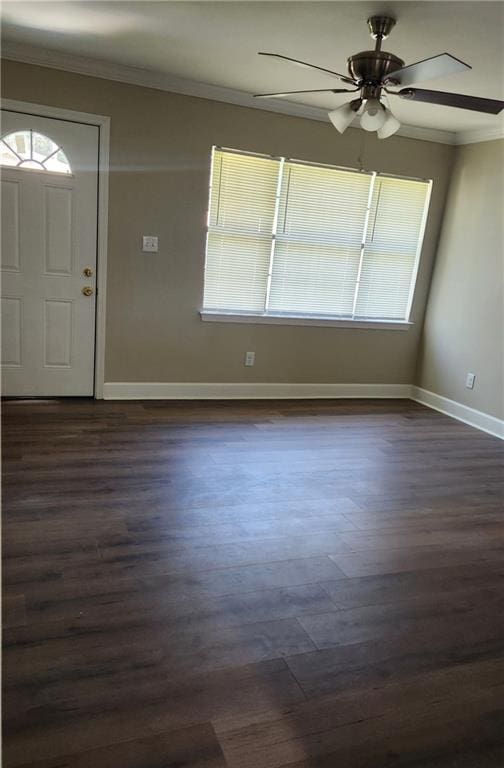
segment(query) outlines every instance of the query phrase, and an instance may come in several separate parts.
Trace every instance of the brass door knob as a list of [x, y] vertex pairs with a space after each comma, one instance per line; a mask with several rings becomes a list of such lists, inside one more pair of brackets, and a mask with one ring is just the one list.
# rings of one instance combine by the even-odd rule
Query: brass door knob
[[84, 295], [89, 297], [89, 296], [93, 295], [94, 291], [93, 290], [90, 286], [86, 286], [82, 288], [82, 292]]
[[83, 275], [87, 277], [91, 277], [93, 275], [93, 271], [92, 268], [88, 267], [85, 267], [83, 270]]

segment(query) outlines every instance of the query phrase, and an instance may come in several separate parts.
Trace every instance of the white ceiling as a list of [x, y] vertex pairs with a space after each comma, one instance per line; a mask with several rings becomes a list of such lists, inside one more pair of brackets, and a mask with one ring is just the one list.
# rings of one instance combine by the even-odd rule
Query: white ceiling
[[[19, 55], [20, 45], [27, 45], [117, 64], [121, 64], [250, 93], [311, 88], [338, 87], [338, 82], [326, 76], [257, 56], [259, 50], [277, 52], [345, 73], [347, 56], [374, 46], [365, 21], [372, 14], [388, 13], [397, 19], [397, 25], [383, 47], [410, 63], [446, 51], [467, 62], [473, 67], [472, 71], [428, 82], [419, 82], [417, 86], [487, 97], [504, 99], [504, 2], [126, 2], [122, 1], [41, 2], [4, 2], [2, 8], [4, 41], [15, 45]], [[502, 124], [502, 118], [452, 108], [406, 102], [396, 98], [392, 103], [394, 112], [403, 124], [455, 132], [495, 128]], [[331, 109], [344, 102], [347, 95], [319, 95], [292, 98], [296, 103]]]

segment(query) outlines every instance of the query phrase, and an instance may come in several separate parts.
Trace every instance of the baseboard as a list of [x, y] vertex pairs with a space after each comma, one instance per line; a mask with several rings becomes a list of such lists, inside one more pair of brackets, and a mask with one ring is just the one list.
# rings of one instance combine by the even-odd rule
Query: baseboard
[[109, 382], [104, 384], [103, 398], [112, 400], [121, 399], [237, 399], [292, 399], [347, 398], [410, 398], [411, 385], [397, 384], [340, 384], [296, 383], [191, 383], [139, 382]]
[[411, 399], [422, 404], [474, 427], [504, 440], [504, 420], [499, 419], [483, 412], [472, 408], [450, 399], [416, 386], [411, 386]]
[[130, 382], [106, 382], [103, 389], [103, 398], [109, 400], [127, 400], [160, 399], [173, 400], [296, 399], [352, 399], [356, 398], [403, 399], [411, 399], [483, 431], [498, 437], [504, 440], [504, 421], [422, 388], [405, 384], [355, 384], [295, 383], [206, 383]]

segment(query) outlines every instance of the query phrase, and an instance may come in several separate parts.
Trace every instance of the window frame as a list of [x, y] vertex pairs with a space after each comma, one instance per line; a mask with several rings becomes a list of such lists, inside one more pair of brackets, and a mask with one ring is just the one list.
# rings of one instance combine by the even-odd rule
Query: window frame
[[[433, 180], [422, 178], [367, 170], [290, 158], [286, 156], [273, 155], [212, 145], [210, 162], [208, 208], [206, 224], [204, 280], [206, 279], [209, 235], [217, 230], [210, 225], [210, 199], [213, 183], [214, 156], [216, 151], [279, 161], [279, 173], [273, 226], [271, 234], [271, 249], [264, 311], [231, 310], [215, 309], [202, 307], [199, 312], [202, 321], [248, 324], [286, 325], [393, 330], [409, 330], [414, 324], [411, 318], [426, 227], [432, 194]], [[295, 164], [365, 174], [371, 177], [367, 213], [363, 232], [360, 257], [359, 276], [363, 260], [374, 185], [379, 177], [426, 183], [427, 187], [407, 303], [405, 319], [355, 317], [355, 311], [359, 285], [359, 277], [356, 282], [353, 311], [353, 316], [315, 313], [283, 312], [268, 311], [278, 222], [281, 180], [285, 163]]]

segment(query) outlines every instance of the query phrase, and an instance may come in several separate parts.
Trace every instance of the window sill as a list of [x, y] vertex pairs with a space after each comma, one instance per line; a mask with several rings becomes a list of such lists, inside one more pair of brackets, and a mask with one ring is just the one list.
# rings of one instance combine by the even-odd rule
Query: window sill
[[205, 322], [232, 323], [306, 326], [348, 328], [359, 329], [394, 330], [407, 331], [414, 324], [410, 321], [376, 320], [369, 319], [363, 320], [342, 319], [331, 317], [316, 317], [291, 314], [287, 315], [269, 315], [242, 313], [223, 312], [207, 310], [202, 310], [200, 314], [201, 320]]

